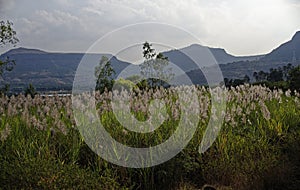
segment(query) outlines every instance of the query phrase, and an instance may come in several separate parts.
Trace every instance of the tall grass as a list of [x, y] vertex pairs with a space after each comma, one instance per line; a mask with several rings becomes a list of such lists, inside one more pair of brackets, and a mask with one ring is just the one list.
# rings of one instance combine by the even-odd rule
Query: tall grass
[[[210, 116], [211, 101], [209, 91], [204, 88], [198, 88], [197, 92], [199, 100], [200, 114], [200, 119], [197, 130], [187, 147], [175, 157], [168, 161], [155, 167], [140, 169], [124, 168], [110, 163], [95, 154], [87, 145], [77, 129], [73, 116], [70, 97], [45, 97], [38, 95], [33, 98], [22, 95], [9, 97], [3, 96], [0, 99], [0, 188], [48, 189], [74, 188], [79, 189], [189, 189], [200, 188], [205, 184], [211, 184], [222, 189], [296, 189], [300, 184], [300, 98], [298, 93], [292, 95], [289, 91], [285, 93], [280, 90], [272, 90], [259, 86], [251, 86], [247, 85], [229, 89], [226, 113], [222, 129], [213, 145], [203, 154], [198, 153], [198, 149]], [[170, 137], [176, 129], [181, 113], [176, 88], [165, 89], [161, 88], [156, 90], [138, 91], [130, 95], [131, 113], [140, 121], [144, 121], [150, 117], [149, 104], [151, 100], [158, 98], [166, 101], [168, 118], [155, 132], [142, 134], [130, 131], [120, 124], [113, 113], [111, 105], [112, 93], [97, 94], [96, 98], [99, 118], [106, 129], [114, 139], [124, 144], [135, 147], [147, 147], [160, 144]]]

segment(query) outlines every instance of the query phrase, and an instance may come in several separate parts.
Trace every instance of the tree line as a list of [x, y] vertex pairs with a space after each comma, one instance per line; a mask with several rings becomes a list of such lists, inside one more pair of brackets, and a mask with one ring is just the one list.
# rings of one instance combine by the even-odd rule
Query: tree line
[[[270, 88], [280, 88], [284, 90], [288, 90], [289, 89], [293, 91], [295, 90], [300, 91], [300, 66], [295, 67], [290, 63], [282, 67], [274, 68], [270, 68], [269, 72], [262, 71], [256, 72], [253, 73], [254, 82], [252, 82], [252, 84], [257, 85], [264, 85]], [[231, 79], [225, 78], [224, 81], [226, 86], [228, 87], [232, 86], [236, 86], [247, 83], [250, 83], [250, 76], [246, 75], [241, 79]]]

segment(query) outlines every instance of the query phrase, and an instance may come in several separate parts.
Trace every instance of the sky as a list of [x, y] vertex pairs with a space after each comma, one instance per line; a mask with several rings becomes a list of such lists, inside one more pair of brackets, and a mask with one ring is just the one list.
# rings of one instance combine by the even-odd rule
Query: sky
[[[111, 32], [117, 30], [124, 26], [147, 22], [163, 23], [180, 28], [196, 36], [199, 41], [195, 42], [205, 46], [223, 48], [229, 53], [235, 55], [253, 55], [269, 53], [273, 49], [292, 38], [295, 33], [300, 30], [300, 0], [179, 0], [90, 0], [0, 0], [0, 20], [11, 20], [14, 28], [20, 41], [16, 47], [36, 48], [53, 52], [86, 52], [98, 40], [106, 36]], [[194, 43], [169, 30], [169, 35], [162, 36], [180, 48]], [[157, 28], [152, 30], [146, 29], [128, 33], [124, 32], [124, 38], [130, 39], [139, 34], [148, 35], [160, 35]], [[6, 51], [13, 46], [0, 47], [0, 54]]]

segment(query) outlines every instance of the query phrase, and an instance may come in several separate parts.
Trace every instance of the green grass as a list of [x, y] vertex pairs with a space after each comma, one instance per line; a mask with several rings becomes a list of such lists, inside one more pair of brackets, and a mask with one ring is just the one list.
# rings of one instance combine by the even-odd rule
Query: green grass
[[[175, 157], [168, 161], [155, 167], [140, 169], [126, 168], [109, 163], [95, 154], [84, 141], [76, 127], [72, 114], [70, 97], [63, 97], [43, 98], [38, 96], [33, 99], [22, 96], [11, 98], [1, 97], [0, 124], [1, 137], [0, 146], [0, 189], [199, 189], [205, 184], [210, 184], [222, 189], [298, 189], [300, 182], [300, 111], [299, 97], [286, 95], [278, 91], [272, 91], [266, 88], [245, 86], [230, 90], [225, 120], [221, 131], [213, 145], [205, 153], [199, 154], [198, 149], [210, 114], [209, 95], [205, 89], [199, 89], [199, 100], [204, 103], [201, 107], [206, 114], [201, 112], [201, 120], [198, 125], [198, 129], [187, 147]], [[105, 105], [111, 100], [99, 97], [99, 109], [104, 108], [99, 113], [100, 118], [106, 129], [115, 139], [124, 144], [137, 147], [146, 147], [160, 144], [172, 135], [178, 123], [178, 119], [171, 117], [176, 107], [176, 97], [170, 92], [162, 92], [162, 98], [171, 99], [167, 106], [167, 112], [170, 117], [160, 128], [149, 134], [140, 134], [128, 131], [117, 121], [109, 106], [104, 109]], [[145, 120], [148, 116], [145, 110], [130, 111], [141, 121]], [[141, 97], [149, 100], [154, 95], [150, 93], [149, 97]], [[140, 103], [134, 101], [133, 106]], [[143, 102], [147, 107], [147, 100]], [[266, 110], [262, 109], [264, 105]]]

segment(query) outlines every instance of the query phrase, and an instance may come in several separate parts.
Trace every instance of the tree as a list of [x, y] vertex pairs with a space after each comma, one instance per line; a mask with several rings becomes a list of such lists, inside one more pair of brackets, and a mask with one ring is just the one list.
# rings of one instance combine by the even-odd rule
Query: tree
[[232, 79], [224, 78], [224, 82], [226, 87], [234, 87], [245, 84], [245, 83], [249, 83], [250, 79], [248, 75], [245, 75], [243, 79]]
[[19, 41], [17, 37], [16, 36], [16, 31], [12, 28], [13, 24], [12, 22], [8, 21], [0, 21], [0, 46], [2, 47], [6, 44], [15, 44]]
[[95, 77], [97, 78], [96, 85], [96, 90], [99, 90], [101, 94], [102, 93], [106, 90], [104, 89], [110, 90], [108, 91], [112, 90], [114, 82], [113, 75], [115, 75], [116, 74], [114, 70], [111, 65], [110, 61], [109, 60], [106, 56], [102, 56], [102, 57], [99, 64], [100, 65], [95, 68]]
[[270, 73], [267, 74], [267, 80], [271, 82], [276, 82], [283, 81], [283, 72], [280, 66], [278, 69], [274, 69], [272, 68], [270, 69]]
[[131, 81], [135, 83], [139, 81], [140, 80], [140, 76], [138, 75], [132, 75], [128, 77], [125, 79]]
[[33, 98], [37, 93], [33, 85], [30, 83], [29, 85], [25, 90], [25, 96], [29, 95]]
[[[13, 23], [9, 21], [0, 21], [0, 47], [3, 47], [4, 45], [11, 44], [15, 44], [19, 41], [16, 36], [16, 32], [12, 27]], [[14, 60], [10, 60], [7, 56], [5, 60], [0, 60], [0, 78], [2, 78], [4, 72], [6, 71], [10, 71], [12, 70], [14, 65], [15, 65], [15, 61]], [[8, 90], [9, 84], [4, 84], [4, 87], [1, 87], [0, 91], [3, 92], [9, 91]]]
[[168, 86], [168, 82], [170, 82], [174, 76], [172, 72], [172, 68], [168, 68], [169, 62], [168, 58], [166, 57], [161, 53], [156, 54], [155, 49], [152, 48], [152, 44], [151, 44], [146, 41], [143, 45], [143, 57], [145, 58], [144, 62], [140, 65], [141, 71], [141, 75], [147, 78], [147, 83], [150, 87], [161, 86]]
[[300, 66], [295, 67], [294, 69], [290, 70], [289, 74], [290, 80], [290, 87], [292, 91], [297, 90], [299, 93], [300, 91]]
[[151, 44], [146, 41], [143, 45], [143, 57], [147, 60], [153, 59], [154, 58], [156, 54], [154, 49], [150, 47], [153, 45]]
[[269, 73], [262, 71], [257, 72], [259, 73], [255, 72], [253, 74], [254, 79], [255, 77], [256, 82], [261, 82], [267, 80], [268, 74]]
[[255, 78], [255, 81], [258, 81], [258, 73], [256, 71], [253, 73], [253, 77]]
[[249, 83], [250, 81], [250, 77], [247, 75], [245, 75], [243, 79], [244, 83]]
[[[153, 81], [149, 83], [153, 83], [154, 81], [153, 76], [154, 71], [153, 68], [154, 60], [153, 60], [156, 55], [155, 51], [152, 47], [151, 49], [152, 44], [151, 44], [146, 41], [143, 45], [143, 56], [145, 59], [145, 61], [140, 65], [141, 71], [141, 75], [148, 79], [148, 81]], [[145, 81], [142, 81], [142, 83], [145, 83]]]
[[286, 81], [290, 80], [289, 72], [294, 68], [292, 64], [291, 63], [287, 64], [289, 65], [283, 66], [283, 79]]
[[[13, 23], [9, 21], [3, 22], [5, 21], [0, 21], [0, 46], [2, 47], [7, 44], [15, 44], [19, 41], [16, 37], [16, 32], [12, 27]], [[2, 75], [5, 70], [10, 71], [12, 70], [12, 66], [16, 63], [12, 60], [10, 60], [7, 56], [6, 60], [0, 60], [0, 76], [2, 76]]]

